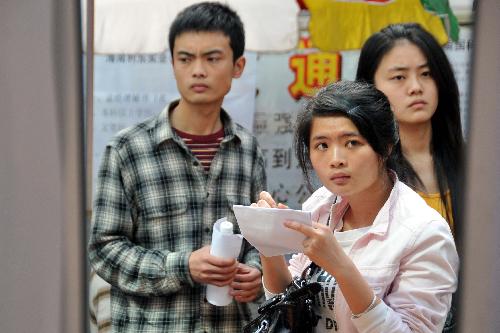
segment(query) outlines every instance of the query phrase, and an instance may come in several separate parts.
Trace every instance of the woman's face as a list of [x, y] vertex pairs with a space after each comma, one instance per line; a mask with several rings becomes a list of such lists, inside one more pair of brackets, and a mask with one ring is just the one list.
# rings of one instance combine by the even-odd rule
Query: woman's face
[[419, 48], [415, 45], [406, 40], [401, 40], [383, 57], [375, 73], [374, 82], [376, 87], [384, 93], [388, 98], [396, 119], [400, 125], [412, 125], [421, 123], [430, 122], [430, 120], [436, 110], [438, 102], [438, 90], [435, 82], [431, 75], [427, 59]]
[[332, 116], [330, 117], [315, 117], [312, 122], [309, 146], [311, 163], [322, 184], [332, 192], [347, 198], [362, 194], [370, 193], [379, 186], [383, 180], [382, 174], [385, 169], [381, 160], [364, 137], [363, 138], [351, 120], [342, 116]]

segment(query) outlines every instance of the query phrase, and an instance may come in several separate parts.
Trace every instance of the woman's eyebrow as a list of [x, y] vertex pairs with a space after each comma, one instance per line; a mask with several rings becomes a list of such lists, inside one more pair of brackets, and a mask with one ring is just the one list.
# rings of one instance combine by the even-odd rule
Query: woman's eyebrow
[[[335, 137], [345, 138], [346, 137], [359, 137], [361, 136], [360, 133], [353, 131], [347, 131], [335, 135]], [[330, 136], [323, 134], [319, 134], [312, 137], [311, 136], [311, 140], [323, 140], [328, 138], [332, 136], [330, 134]]]

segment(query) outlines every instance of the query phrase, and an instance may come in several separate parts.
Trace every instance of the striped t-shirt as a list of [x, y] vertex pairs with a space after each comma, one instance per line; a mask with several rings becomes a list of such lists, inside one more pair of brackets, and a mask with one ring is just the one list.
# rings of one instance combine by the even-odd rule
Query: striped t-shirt
[[186, 143], [187, 147], [191, 150], [197, 159], [199, 160], [205, 171], [209, 171], [211, 163], [219, 148], [221, 142], [224, 136], [224, 130], [222, 127], [220, 130], [214, 133], [207, 135], [195, 135], [183, 132], [177, 129], [175, 129], [176, 132], [182, 140]]

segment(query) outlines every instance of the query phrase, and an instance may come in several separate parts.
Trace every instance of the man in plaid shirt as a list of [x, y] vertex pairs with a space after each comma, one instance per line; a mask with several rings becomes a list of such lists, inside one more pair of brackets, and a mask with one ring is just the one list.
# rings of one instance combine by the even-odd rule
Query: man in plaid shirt
[[[221, 107], [224, 97], [230, 90], [232, 79], [240, 77], [245, 65], [243, 24], [237, 14], [225, 5], [214, 3], [199, 3], [186, 8], [175, 19], [170, 29], [169, 40], [174, 72], [181, 98], [164, 109], [159, 115], [118, 133], [106, 147], [99, 173], [94, 206], [93, 224], [89, 245], [89, 259], [96, 273], [111, 284], [111, 312], [112, 332], [241, 332], [243, 325], [251, 319], [248, 304], [262, 294], [261, 285], [261, 268], [258, 252], [245, 241], [237, 260], [214, 257], [209, 254], [213, 223], [223, 216], [235, 222], [232, 204], [249, 205], [257, 200], [266, 183], [263, 157], [255, 137], [233, 121]], [[216, 307], [206, 301], [206, 284], [221, 286], [230, 285], [235, 300], [226, 307]], [[239, 231], [235, 223], [235, 232]]]

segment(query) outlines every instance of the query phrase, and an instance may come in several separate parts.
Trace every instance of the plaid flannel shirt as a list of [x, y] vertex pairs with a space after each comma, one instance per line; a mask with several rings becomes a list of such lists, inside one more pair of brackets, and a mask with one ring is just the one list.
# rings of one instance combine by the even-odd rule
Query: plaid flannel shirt
[[[99, 172], [94, 204], [93, 223], [89, 244], [89, 259], [96, 272], [112, 285], [111, 298], [112, 328], [114, 332], [190, 332], [241, 332], [244, 324], [252, 318], [248, 304], [234, 302], [224, 307], [216, 307], [206, 301], [206, 286], [193, 281], [189, 273], [188, 260], [191, 252], [211, 243], [212, 226], [217, 219], [224, 217], [235, 222], [232, 204], [248, 205], [257, 200], [259, 192], [264, 189], [266, 182], [263, 156], [254, 137], [238, 124], [233, 123], [225, 111], [220, 112], [224, 127], [224, 138], [207, 174], [201, 165], [184, 143], [174, 132], [169, 124], [168, 113], [176, 104], [172, 104], [157, 116], [122, 131], [107, 145]], [[238, 260], [243, 263], [261, 269], [258, 252], [245, 241]], [[239, 232], [236, 222], [234, 231]]]

